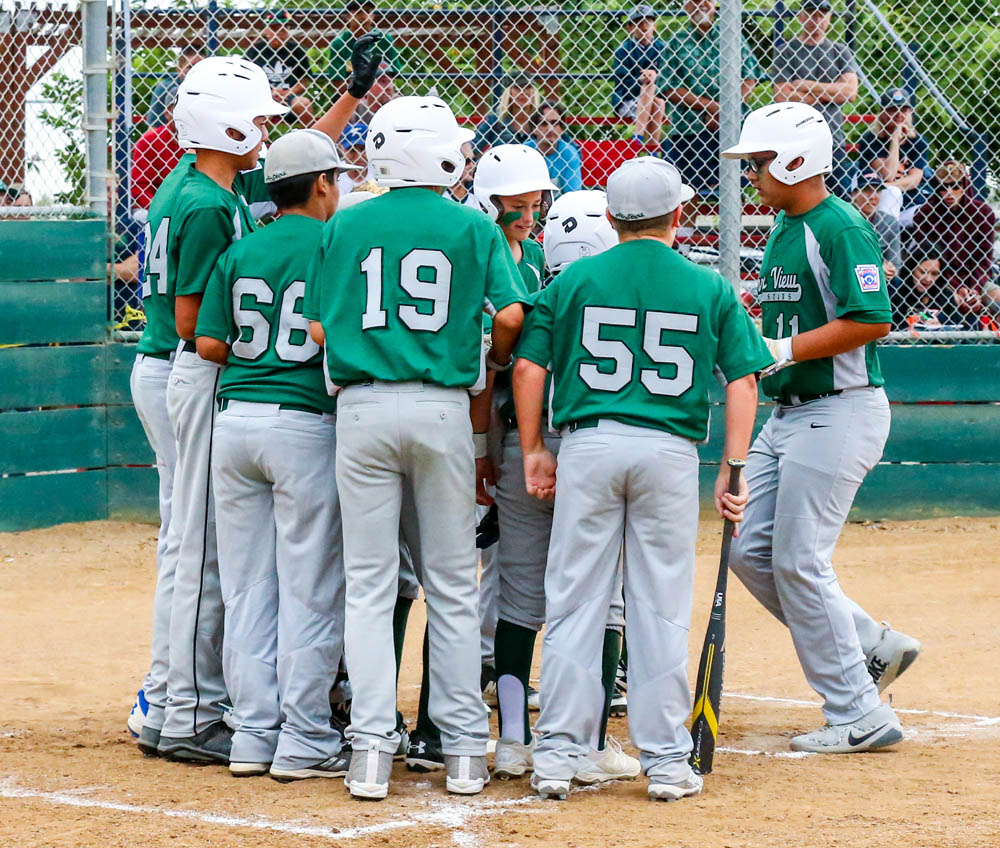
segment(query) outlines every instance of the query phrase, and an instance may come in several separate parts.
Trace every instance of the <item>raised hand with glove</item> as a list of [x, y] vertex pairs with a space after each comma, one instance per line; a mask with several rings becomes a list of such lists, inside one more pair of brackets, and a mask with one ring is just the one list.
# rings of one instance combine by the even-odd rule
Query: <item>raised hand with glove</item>
[[361, 100], [368, 92], [374, 83], [383, 57], [380, 48], [383, 36], [377, 29], [365, 34], [358, 39], [353, 47], [351, 62], [352, 72], [348, 82], [348, 95]]

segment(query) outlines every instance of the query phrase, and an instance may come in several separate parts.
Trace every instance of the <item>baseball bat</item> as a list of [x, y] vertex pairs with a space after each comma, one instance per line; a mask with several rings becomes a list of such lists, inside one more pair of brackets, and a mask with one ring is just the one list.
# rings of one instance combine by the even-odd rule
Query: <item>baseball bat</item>
[[[710, 618], [699, 663], [691, 729], [693, 748], [690, 758], [691, 767], [700, 774], [709, 774], [712, 770], [714, 752], [718, 736], [725, 653], [725, 622], [728, 564], [735, 524], [730, 520], [725, 519], [719, 569]], [[738, 494], [740, 474], [746, 463], [739, 459], [729, 459], [730, 476], [728, 490], [732, 494]]]

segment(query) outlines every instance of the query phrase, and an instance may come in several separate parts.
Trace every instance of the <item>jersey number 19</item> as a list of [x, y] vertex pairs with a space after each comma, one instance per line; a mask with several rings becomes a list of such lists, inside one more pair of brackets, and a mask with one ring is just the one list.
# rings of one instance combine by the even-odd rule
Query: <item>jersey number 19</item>
[[[428, 302], [432, 305], [431, 312], [421, 312], [417, 306], [410, 304], [399, 304], [398, 316], [405, 326], [412, 330], [437, 332], [447, 324], [451, 289], [452, 263], [441, 250], [419, 249], [410, 250], [401, 260], [399, 270], [399, 283], [402, 289], [414, 299]], [[366, 307], [362, 317], [362, 329], [367, 330], [388, 327], [388, 314], [383, 305], [383, 248], [371, 249], [359, 266], [366, 280]], [[427, 269], [433, 272], [433, 280], [421, 280], [419, 276], [420, 269]]]

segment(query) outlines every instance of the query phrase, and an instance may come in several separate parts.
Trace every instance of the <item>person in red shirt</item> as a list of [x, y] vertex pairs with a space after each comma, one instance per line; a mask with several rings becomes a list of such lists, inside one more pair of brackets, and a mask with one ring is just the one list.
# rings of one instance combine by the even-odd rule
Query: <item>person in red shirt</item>
[[946, 160], [936, 169], [933, 181], [934, 195], [915, 212], [912, 230], [915, 239], [932, 241], [940, 247], [950, 281], [955, 288], [964, 285], [977, 292], [981, 292], [986, 284], [991, 281], [996, 225], [996, 215], [988, 204], [973, 195], [967, 166], [955, 160]]
[[172, 118], [172, 105], [166, 108], [164, 124], [149, 129], [137, 140], [133, 149], [133, 162], [131, 172], [131, 191], [133, 206], [147, 211], [156, 191], [165, 178], [179, 162], [183, 152], [177, 142], [176, 133]]

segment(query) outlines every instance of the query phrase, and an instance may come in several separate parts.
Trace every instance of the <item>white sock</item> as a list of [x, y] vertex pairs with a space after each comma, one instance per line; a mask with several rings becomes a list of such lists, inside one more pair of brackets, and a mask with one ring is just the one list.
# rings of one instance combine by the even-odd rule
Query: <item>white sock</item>
[[524, 739], [525, 715], [525, 700], [526, 694], [524, 686], [518, 678], [509, 674], [505, 674], [499, 677], [497, 684], [500, 718], [499, 737], [507, 739], [513, 739], [526, 744]]

